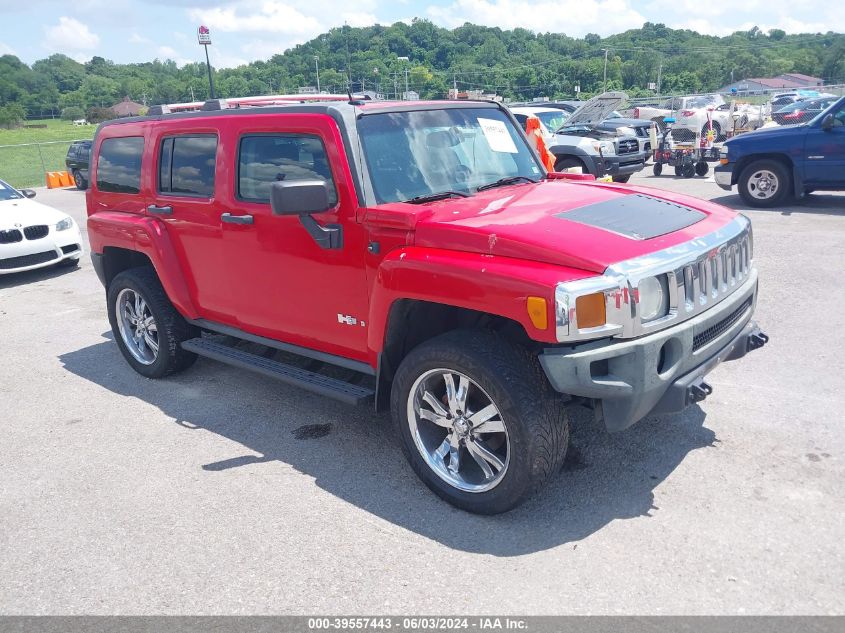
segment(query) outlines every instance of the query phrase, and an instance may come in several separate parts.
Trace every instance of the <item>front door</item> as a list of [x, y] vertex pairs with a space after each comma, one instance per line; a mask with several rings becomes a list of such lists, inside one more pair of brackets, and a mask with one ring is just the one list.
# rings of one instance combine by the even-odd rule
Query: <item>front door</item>
[[[230, 266], [231, 289], [240, 328], [254, 334], [366, 362], [367, 290], [364, 264], [367, 246], [365, 229], [356, 221], [357, 200], [339, 130], [333, 120], [323, 114], [292, 114], [287, 115], [243, 117], [225, 139], [224, 155], [232, 162], [234, 181], [228, 218], [224, 222], [224, 241]], [[323, 179], [329, 184], [332, 209], [312, 216], [319, 225], [336, 224], [342, 227], [342, 247], [334, 249], [322, 248], [307, 231], [299, 216], [274, 216], [269, 201], [272, 182]]]
[[837, 110], [833, 110], [834, 123], [832, 128], [825, 130], [821, 128], [820, 121], [807, 128], [805, 146], [805, 185], [832, 188], [845, 188], [845, 103], [841, 103]]

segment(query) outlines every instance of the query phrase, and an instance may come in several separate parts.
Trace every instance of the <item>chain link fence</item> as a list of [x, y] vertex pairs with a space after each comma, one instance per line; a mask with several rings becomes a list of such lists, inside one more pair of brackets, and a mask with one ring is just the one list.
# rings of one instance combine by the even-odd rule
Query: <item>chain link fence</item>
[[65, 159], [71, 140], [34, 143], [27, 143], [8, 145], [0, 145], [0, 178], [17, 188], [40, 186], [45, 185], [45, 173], [51, 171], [60, 171], [65, 170]]

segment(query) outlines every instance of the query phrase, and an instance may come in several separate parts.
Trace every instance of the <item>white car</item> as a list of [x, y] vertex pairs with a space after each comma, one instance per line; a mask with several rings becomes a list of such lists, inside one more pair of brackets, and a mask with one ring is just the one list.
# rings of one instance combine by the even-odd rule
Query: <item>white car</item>
[[17, 190], [0, 179], [0, 275], [56, 265], [72, 266], [77, 264], [82, 254], [82, 241], [80, 229], [70, 216], [55, 209], [34, 201], [35, 192], [31, 190]]

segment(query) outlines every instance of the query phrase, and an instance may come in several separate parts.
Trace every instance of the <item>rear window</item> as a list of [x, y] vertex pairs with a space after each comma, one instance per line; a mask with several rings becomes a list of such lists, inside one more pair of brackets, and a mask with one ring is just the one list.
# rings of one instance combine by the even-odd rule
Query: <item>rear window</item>
[[217, 146], [217, 137], [213, 135], [193, 135], [166, 138], [162, 141], [159, 172], [159, 191], [166, 194], [194, 196], [208, 198], [213, 197]]
[[143, 137], [122, 137], [120, 138], [110, 138], [103, 141], [101, 145], [97, 163], [97, 188], [103, 192], [109, 192], [135, 194], [140, 192], [141, 165], [144, 143]]

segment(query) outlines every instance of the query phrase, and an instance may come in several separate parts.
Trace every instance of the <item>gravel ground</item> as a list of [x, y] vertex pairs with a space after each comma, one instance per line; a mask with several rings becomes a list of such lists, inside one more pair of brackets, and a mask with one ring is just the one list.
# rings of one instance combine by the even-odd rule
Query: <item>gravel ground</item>
[[[839, 335], [845, 328], [845, 296], [840, 285], [845, 269], [845, 195], [819, 195], [779, 211], [752, 211], [761, 290], [757, 318], [772, 340], [764, 350], [719, 368], [708, 378], [716, 391], [706, 402], [679, 415], [647, 419], [613, 436], [580, 416], [566, 469], [537, 497], [510, 514], [484, 518], [463, 513], [439, 501], [414, 476], [401, 455], [386, 417], [342, 405], [202, 358], [189, 372], [160, 382], [143, 379], [129, 368], [111, 339], [101, 287], [86, 257], [78, 271], [47, 270], [0, 278], [0, 460], [6, 465], [0, 478], [0, 614], [361, 614], [365, 613], [660, 614], [843, 614], [845, 589], [845, 432], [845, 359]], [[741, 202], [708, 180], [639, 175], [632, 181], [691, 194], [740, 208]], [[84, 196], [77, 191], [39, 191], [38, 199], [84, 220]], [[330, 432], [317, 438], [296, 431], [309, 424], [330, 424]]]

